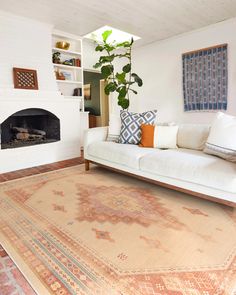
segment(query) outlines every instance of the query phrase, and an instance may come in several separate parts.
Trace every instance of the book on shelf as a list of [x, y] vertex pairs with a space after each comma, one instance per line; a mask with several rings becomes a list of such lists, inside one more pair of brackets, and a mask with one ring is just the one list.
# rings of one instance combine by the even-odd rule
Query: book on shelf
[[82, 96], [82, 88], [78, 87], [80, 88], [75, 88], [73, 94], [73, 96]]
[[81, 67], [81, 59], [79, 58], [72, 58], [67, 60], [67, 59], [63, 61], [61, 61], [61, 53], [59, 52], [54, 52], [52, 55], [52, 60], [54, 64], [60, 64], [70, 66]]
[[71, 58], [73, 59], [66, 60], [62, 63], [65, 65], [79, 67], [81, 66], [81, 62], [80, 59], [76, 58]]

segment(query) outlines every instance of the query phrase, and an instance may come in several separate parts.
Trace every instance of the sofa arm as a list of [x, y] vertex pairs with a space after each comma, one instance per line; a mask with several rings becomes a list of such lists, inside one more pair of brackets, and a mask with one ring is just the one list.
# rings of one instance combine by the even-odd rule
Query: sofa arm
[[84, 157], [86, 160], [87, 150], [88, 146], [93, 142], [101, 141], [105, 141], [108, 133], [108, 127], [97, 127], [95, 128], [91, 128], [86, 130], [84, 134]]

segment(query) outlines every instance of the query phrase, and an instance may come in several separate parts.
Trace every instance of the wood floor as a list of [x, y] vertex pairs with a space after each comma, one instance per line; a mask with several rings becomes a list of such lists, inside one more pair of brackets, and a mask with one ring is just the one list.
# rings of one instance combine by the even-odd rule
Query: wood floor
[[30, 168], [18, 170], [13, 172], [6, 173], [0, 174], [0, 183], [7, 181], [16, 179], [28, 176], [34, 175], [64, 168], [84, 163], [84, 161], [83, 157], [77, 157], [79, 158], [75, 158], [58, 162], [53, 163], [45, 165], [38, 166]]

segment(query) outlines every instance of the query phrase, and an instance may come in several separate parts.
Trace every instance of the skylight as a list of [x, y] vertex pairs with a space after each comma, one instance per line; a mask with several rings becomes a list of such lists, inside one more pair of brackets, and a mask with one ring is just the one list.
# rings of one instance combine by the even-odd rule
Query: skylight
[[84, 36], [84, 38], [93, 39], [91, 40], [96, 40], [99, 42], [101, 41], [102, 43], [102, 34], [103, 32], [108, 30], [112, 30], [112, 33], [108, 40], [109, 42], [113, 42], [119, 43], [125, 41], [129, 41], [133, 36], [133, 40], [135, 41], [141, 38], [132, 34], [122, 31], [106, 25]]

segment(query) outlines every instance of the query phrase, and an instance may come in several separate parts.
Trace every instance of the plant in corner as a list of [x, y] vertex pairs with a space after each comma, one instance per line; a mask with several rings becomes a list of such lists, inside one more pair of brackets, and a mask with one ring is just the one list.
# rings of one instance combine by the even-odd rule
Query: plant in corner
[[[112, 30], [108, 30], [102, 33], [102, 43], [95, 40], [96, 46], [95, 50], [104, 53], [100, 57], [98, 62], [94, 66], [94, 68], [100, 68], [102, 76], [107, 83], [104, 90], [106, 95], [108, 95], [113, 92], [117, 92], [118, 98], [118, 104], [124, 109], [128, 109], [130, 102], [130, 92], [137, 94], [137, 91], [133, 87], [136, 83], [140, 88], [143, 84], [142, 79], [138, 75], [132, 71], [132, 52], [133, 38], [129, 41], [125, 41], [121, 43], [117, 43], [114, 41], [110, 43], [108, 41], [109, 36], [112, 34]], [[115, 63], [119, 64], [120, 59], [126, 59], [125, 65], [122, 68], [122, 72], [115, 71]]]

